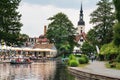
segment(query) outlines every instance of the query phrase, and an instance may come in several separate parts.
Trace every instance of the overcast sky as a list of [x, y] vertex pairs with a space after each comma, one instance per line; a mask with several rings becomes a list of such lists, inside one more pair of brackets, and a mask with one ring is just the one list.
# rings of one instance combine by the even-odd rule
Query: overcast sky
[[93, 12], [96, 8], [96, 3], [100, 0], [22, 0], [19, 7], [19, 12], [22, 14], [21, 21], [23, 24], [22, 28], [21, 33], [24, 33], [30, 36], [31, 37], [39, 37], [39, 35], [42, 35], [44, 31], [44, 25], [48, 25], [50, 21], [46, 20], [50, 17], [51, 17], [59, 12], [62, 12], [67, 15], [70, 20], [71, 20], [74, 25], [74, 27], [77, 27], [77, 23], [79, 19], [80, 7], [82, 1], [83, 7], [84, 18], [85, 24], [85, 31], [87, 32], [92, 26], [93, 25], [89, 24], [90, 16], [89, 16], [91, 12]]

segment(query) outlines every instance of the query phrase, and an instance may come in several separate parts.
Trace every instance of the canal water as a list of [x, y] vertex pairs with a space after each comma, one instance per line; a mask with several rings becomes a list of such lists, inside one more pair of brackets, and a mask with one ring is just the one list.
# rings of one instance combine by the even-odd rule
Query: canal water
[[44, 63], [42, 62], [38, 62], [30, 64], [26, 64], [18, 65], [20, 64], [14, 65], [10, 65], [12, 64], [6, 63], [0, 64], [0, 80], [78, 80], [67, 71], [67, 67], [63, 64], [59, 63], [57, 63], [54, 61], [49, 61]]

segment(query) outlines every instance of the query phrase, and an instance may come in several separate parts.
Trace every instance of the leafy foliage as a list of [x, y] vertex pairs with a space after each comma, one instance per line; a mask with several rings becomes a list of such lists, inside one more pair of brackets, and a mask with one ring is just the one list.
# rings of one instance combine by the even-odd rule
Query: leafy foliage
[[97, 43], [98, 45], [97, 35], [97, 31], [96, 33], [95, 29], [90, 29], [88, 33], [87, 34], [87, 39], [89, 43], [95, 46]]
[[103, 59], [101, 59], [104, 60], [104, 59], [107, 60], [111, 60], [116, 59], [117, 55], [119, 55], [120, 53], [120, 47], [117, 46], [112, 42], [108, 44], [105, 44], [101, 47], [100, 52], [100, 56], [101, 54]]
[[86, 55], [82, 55], [78, 60], [80, 64], [85, 64], [89, 62], [89, 60], [87, 56]]
[[69, 60], [76, 60], [76, 57], [72, 54], [69, 55]]
[[19, 39], [18, 37], [19, 42], [18, 40], [18, 46], [24, 45], [24, 41], [25, 43], [29, 37], [28, 35], [24, 34], [19, 34]]
[[97, 45], [100, 45], [100, 46], [107, 43], [111, 42], [113, 37], [113, 26], [115, 18], [114, 14], [112, 10], [113, 10], [112, 5], [112, 3], [108, 0], [100, 0], [97, 4], [98, 8], [94, 11], [92, 11], [94, 12], [90, 14], [91, 18], [90, 19], [90, 23], [94, 24], [95, 25], [92, 32], [95, 31], [93, 32], [97, 34], [90, 35], [88, 36], [93, 36], [94, 40], [92, 41], [91, 39], [91, 41], [93, 44], [95, 40], [95, 44], [97, 40], [97, 44], [98, 43]]
[[21, 0], [1, 0], [0, 3], [0, 40], [2, 40], [3, 39], [8, 45], [13, 44], [18, 44], [19, 39], [18, 41], [18, 39], [20, 32], [22, 24], [20, 22], [21, 13], [20, 15], [18, 11], [17, 11], [19, 4]]
[[84, 57], [80, 57], [82, 58], [79, 58], [79, 63], [81, 64], [85, 64], [86, 63], [86, 59]]
[[80, 64], [76, 61], [78, 60], [70, 60], [70, 66], [72, 67], [76, 67]]
[[120, 45], [120, 22], [119, 23], [115, 23], [117, 24], [114, 26], [114, 44], [118, 46]]
[[116, 61], [120, 63], [120, 54], [119, 54], [116, 59]]
[[93, 46], [94, 45], [89, 44], [91, 43], [85, 42], [84, 42], [81, 48], [82, 53], [88, 55], [91, 53], [93, 53], [95, 49]]
[[108, 44], [105, 44], [101, 47], [100, 52], [102, 54], [118, 54], [119, 53], [119, 49], [116, 45], [115, 46], [113, 42], [112, 42]]
[[75, 44], [76, 44], [74, 40], [76, 31], [76, 29], [74, 28], [72, 23], [65, 14], [60, 12], [60, 13], [57, 14], [52, 17], [51, 16], [48, 20], [52, 21], [51, 22], [48, 26], [47, 35], [46, 34], [47, 38], [51, 41], [50, 42], [54, 43], [58, 51], [58, 54], [69, 53], [71, 53], [73, 49]]
[[[117, 60], [119, 60], [120, 50], [120, 41], [119, 43], [120, 39], [120, 0], [113, 0], [115, 6], [116, 12], [116, 18], [118, 21], [114, 26], [113, 31], [114, 29], [113, 41], [111, 43], [107, 44], [105, 44], [101, 47], [100, 52], [103, 56], [105, 56], [107, 60], [112, 60], [118, 58]], [[118, 57], [117, 58], [117, 56], [118, 56]]]
[[119, 22], [120, 22], [120, 0], [113, 0], [115, 6], [116, 12], [116, 17]]
[[114, 26], [114, 44], [118, 46], [120, 45], [120, 0], [113, 0], [115, 6], [116, 12], [116, 17], [118, 21], [119, 22], [115, 24], [117, 25]]

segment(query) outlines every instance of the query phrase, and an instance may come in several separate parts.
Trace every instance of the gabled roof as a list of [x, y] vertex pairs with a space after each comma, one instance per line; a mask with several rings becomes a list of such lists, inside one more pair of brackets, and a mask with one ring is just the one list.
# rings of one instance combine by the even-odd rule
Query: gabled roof
[[85, 41], [86, 39], [86, 34], [84, 32], [80, 35], [81, 34], [76, 35], [75, 40], [77, 43], [81, 38], [82, 36]]

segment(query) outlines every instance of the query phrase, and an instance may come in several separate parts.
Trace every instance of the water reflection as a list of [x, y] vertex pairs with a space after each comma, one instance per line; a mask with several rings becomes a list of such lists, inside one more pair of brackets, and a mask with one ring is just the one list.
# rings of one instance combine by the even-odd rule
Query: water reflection
[[42, 63], [37, 63], [29, 64], [15, 65], [7, 64], [9, 63], [4, 64], [0, 64], [0, 80], [75, 80], [75, 76], [74, 78], [72, 75], [71, 76], [67, 70], [67, 67], [65, 65], [61, 64], [56, 64], [56, 62], [54, 61], [48, 61], [50, 62]]
[[68, 67], [63, 64], [59, 64], [61, 63], [57, 64], [56, 65], [56, 69], [55, 76], [53, 80], [75, 80], [75, 77], [70, 74], [67, 69], [67, 68]]
[[47, 62], [45, 63], [37, 63], [31, 64], [17, 65], [4, 64], [0, 64], [0, 80], [49, 80], [49, 79], [51, 75], [51, 79], [53, 79], [55, 70], [56, 69], [55, 66], [56, 68], [55, 62]]

